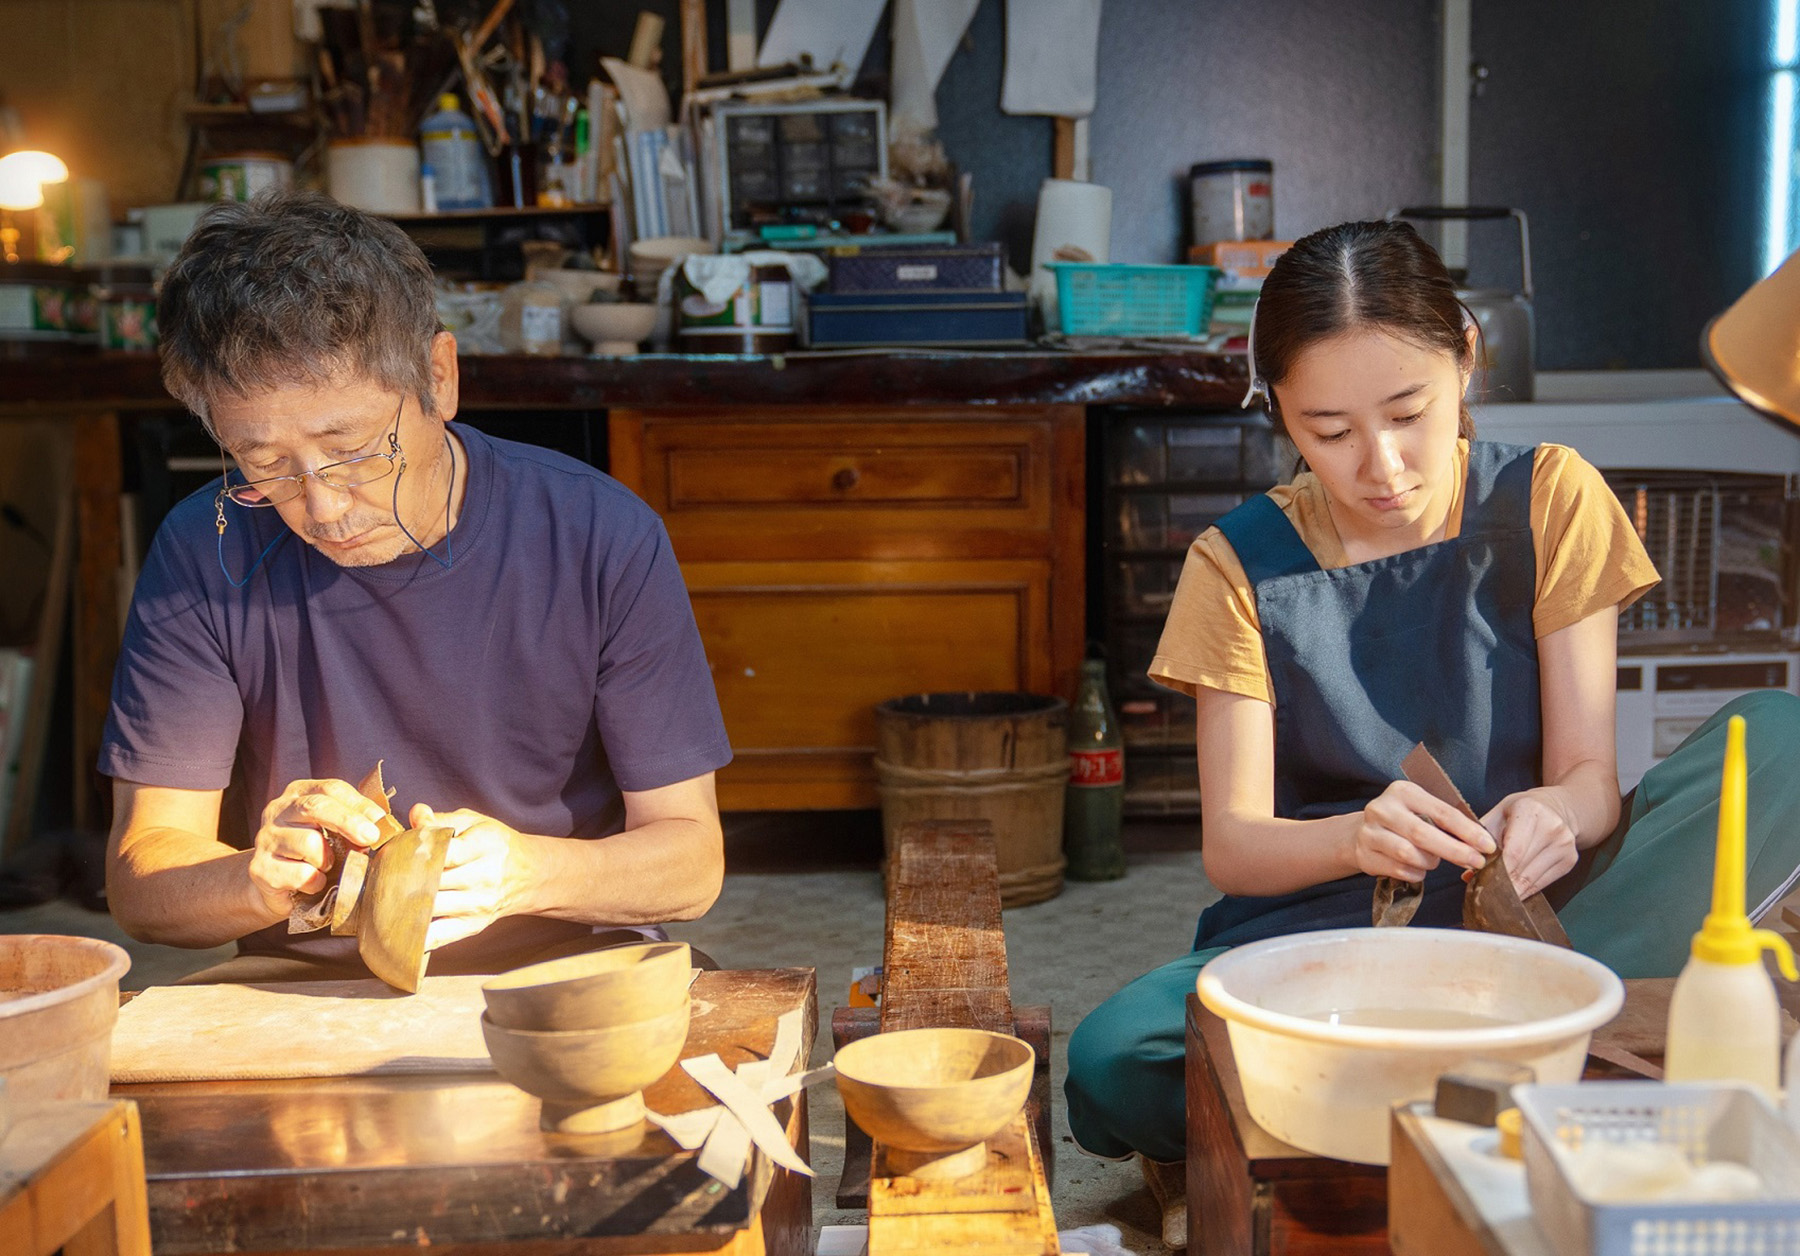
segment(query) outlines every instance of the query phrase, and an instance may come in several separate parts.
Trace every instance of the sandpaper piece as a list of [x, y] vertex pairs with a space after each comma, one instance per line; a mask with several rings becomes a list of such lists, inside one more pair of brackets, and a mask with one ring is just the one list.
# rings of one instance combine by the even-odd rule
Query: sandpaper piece
[[[1513, 884], [1497, 842], [1495, 851], [1467, 882], [1463, 903], [1464, 928], [1532, 939], [1572, 949], [1572, 945], [1554, 911], [1540, 892], [1521, 902]], [[1481, 822], [1442, 767], [1421, 742], [1410, 751], [1400, 766], [1405, 776], [1434, 797], [1454, 807], [1476, 823]]]
[[1411, 923], [1422, 900], [1424, 884], [1393, 877], [1377, 876], [1373, 902], [1373, 926], [1378, 927], [1402, 927]]
[[378, 839], [367, 848], [348, 847], [342, 853], [336, 898], [330, 913], [330, 931], [333, 936], [353, 936], [358, 932], [359, 908], [372, 852], [406, 830], [391, 811], [392, 789], [385, 787], [382, 773], [384, 760], [379, 762], [357, 787], [359, 793], [382, 808], [383, 814], [377, 821]]
[[[367, 868], [367, 853], [335, 834], [322, 834], [332, 857], [330, 870], [335, 875], [325, 889], [313, 894], [296, 894], [288, 922], [288, 934], [310, 933], [329, 926], [333, 936], [354, 935], [356, 911]], [[382, 760], [375, 767], [357, 788], [364, 797], [379, 804], [385, 813], [377, 823], [380, 834], [376, 842], [367, 849], [372, 851], [405, 829], [391, 813], [390, 800], [393, 791], [385, 788], [382, 778]]]
[[373, 974], [400, 990], [416, 992], [429, 960], [425, 944], [448, 848], [455, 831], [447, 826], [431, 826], [407, 831], [385, 842], [372, 857], [358, 912], [358, 950]]

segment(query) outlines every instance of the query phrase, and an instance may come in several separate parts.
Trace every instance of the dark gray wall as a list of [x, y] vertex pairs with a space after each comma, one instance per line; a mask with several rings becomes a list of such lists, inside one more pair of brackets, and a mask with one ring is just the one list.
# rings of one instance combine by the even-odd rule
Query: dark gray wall
[[1185, 189], [1187, 167], [1198, 160], [1264, 156], [1274, 163], [1277, 238], [1291, 238], [1339, 221], [1374, 216], [1405, 202], [1432, 198], [1436, 182], [1438, 2], [1427, 0], [1106, 0], [1101, 29], [1098, 106], [1091, 125], [1094, 180], [1114, 189], [1113, 261], [1178, 261], [1187, 245]]
[[[1537, 363], [1540, 369], [1658, 368], [1698, 365], [1698, 338], [1705, 323], [1760, 276], [1772, 2], [1684, 0], [1474, 0], [1473, 55], [1490, 73], [1471, 107], [1471, 199], [1523, 208], [1530, 218], [1536, 287]], [[1513, 282], [1516, 249], [1499, 233], [1471, 237], [1472, 280]]]

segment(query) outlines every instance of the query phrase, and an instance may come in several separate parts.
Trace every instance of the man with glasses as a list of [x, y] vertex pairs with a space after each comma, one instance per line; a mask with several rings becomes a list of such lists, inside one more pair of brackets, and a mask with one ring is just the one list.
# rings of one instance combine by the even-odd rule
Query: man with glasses
[[428, 938], [433, 972], [485, 972], [642, 935], [706, 911], [719, 892], [724, 858], [712, 775], [731, 755], [685, 588], [660, 519], [616, 482], [575, 460], [452, 424], [458, 398], [456, 343], [436, 319], [433, 278], [423, 254], [396, 226], [312, 194], [283, 194], [208, 211], [166, 276], [158, 309], [164, 382], [221, 444], [223, 480], [176, 506], [156, 537], [133, 599], [99, 768], [114, 778], [115, 821], [108, 853], [108, 902], [122, 925], [140, 939], [196, 948], [237, 941], [240, 955], [211, 976], [239, 980], [365, 975], [352, 938], [289, 930], [292, 911], [330, 884], [338, 848], [371, 844], [381, 810], [352, 786], [382, 760], [401, 820], [455, 828]]

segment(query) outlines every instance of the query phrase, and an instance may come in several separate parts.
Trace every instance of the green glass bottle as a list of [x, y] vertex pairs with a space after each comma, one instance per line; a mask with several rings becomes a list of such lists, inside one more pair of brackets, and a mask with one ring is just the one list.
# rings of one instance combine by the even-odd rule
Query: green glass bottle
[[1122, 735], [1107, 691], [1104, 660], [1092, 659], [1083, 662], [1079, 690], [1071, 714], [1068, 737], [1071, 772], [1065, 796], [1064, 848], [1067, 861], [1066, 875], [1073, 880], [1095, 881], [1122, 878], [1126, 870], [1122, 839], [1124, 776]]

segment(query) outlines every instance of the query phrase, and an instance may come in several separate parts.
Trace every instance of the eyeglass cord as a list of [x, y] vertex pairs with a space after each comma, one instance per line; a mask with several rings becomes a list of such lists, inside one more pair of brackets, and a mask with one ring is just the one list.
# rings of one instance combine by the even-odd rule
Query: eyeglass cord
[[[444, 438], [450, 457], [450, 474], [445, 507], [445, 556], [441, 558], [421, 543], [406, 526], [398, 511], [398, 492], [405, 468], [404, 460], [396, 473], [393, 500], [394, 518], [404, 534], [422, 552], [445, 570], [453, 568], [454, 556], [450, 527], [450, 510], [453, 499], [456, 467], [455, 445], [446, 431]], [[292, 534], [285, 527], [264, 548], [241, 580], [232, 577], [226, 565], [223, 552], [223, 540], [226, 528], [226, 519], [224, 511], [225, 493], [222, 488], [215, 502], [217, 513], [217, 558], [222, 575], [233, 588], [245, 587], [275, 547]]]

